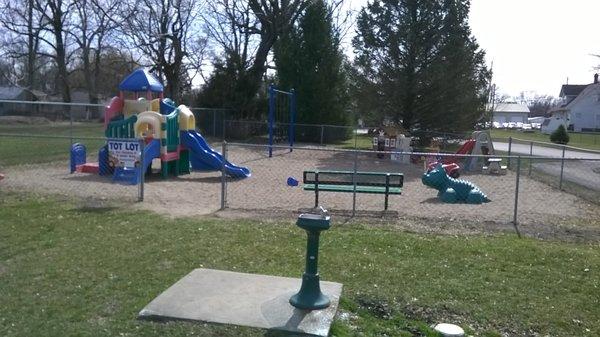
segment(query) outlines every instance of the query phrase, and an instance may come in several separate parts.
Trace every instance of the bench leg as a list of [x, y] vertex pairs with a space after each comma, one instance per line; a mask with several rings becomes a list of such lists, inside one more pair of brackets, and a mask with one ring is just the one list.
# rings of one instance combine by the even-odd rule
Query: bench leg
[[386, 210], [387, 212], [388, 208], [388, 194], [385, 194], [385, 199], [384, 210]]
[[315, 206], [313, 207], [317, 208], [318, 207], [319, 199], [319, 195], [318, 190], [315, 190]]

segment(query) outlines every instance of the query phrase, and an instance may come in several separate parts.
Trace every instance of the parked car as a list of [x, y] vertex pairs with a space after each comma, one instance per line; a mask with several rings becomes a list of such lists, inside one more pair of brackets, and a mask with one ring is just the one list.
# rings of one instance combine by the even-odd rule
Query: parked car
[[502, 124], [498, 122], [493, 122], [492, 124], [493, 128], [497, 129], [502, 127]]
[[540, 123], [531, 123], [532, 128], [535, 129], [541, 129], [541, 125], [543, 124]]
[[533, 132], [533, 129], [531, 124], [523, 124], [521, 128], [522, 132]]
[[515, 122], [509, 122], [507, 126], [507, 128], [511, 129], [515, 129], [517, 125], [516, 124]]

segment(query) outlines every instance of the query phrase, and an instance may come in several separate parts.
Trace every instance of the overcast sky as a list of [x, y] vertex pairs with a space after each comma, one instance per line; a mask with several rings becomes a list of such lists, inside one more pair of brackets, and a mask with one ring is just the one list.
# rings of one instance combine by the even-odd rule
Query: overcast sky
[[[558, 95], [562, 84], [568, 80], [570, 84], [585, 84], [593, 82], [594, 66], [600, 65], [600, 59], [589, 54], [600, 54], [600, 0], [471, 0], [470, 24], [474, 35], [482, 48], [486, 50], [488, 66], [493, 60], [494, 80], [501, 92], [515, 97], [524, 91], [527, 95], [542, 94]], [[352, 8], [357, 10], [367, 2], [366, 0], [350, 0]]]

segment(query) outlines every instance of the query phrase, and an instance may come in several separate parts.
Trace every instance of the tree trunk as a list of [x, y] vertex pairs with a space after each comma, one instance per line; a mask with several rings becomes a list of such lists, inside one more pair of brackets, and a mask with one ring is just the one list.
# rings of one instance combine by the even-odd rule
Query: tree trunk
[[[26, 85], [28, 89], [33, 90], [35, 82], [35, 65], [37, 53], [37, 46], [36, 37], [34, 36], [33, 21], [33, 12], [34, 0], [28, 0], [27, 7], [27, 19], [28, 41], [26, 79]], [[32, 97], [30, 97], [33, 101], [33, 95], [31, 94]]]
[[[66, 62], [66, 48], [64, 42], [62, 33], [64, 28], [62, 18], [63, 13], [59, 3], [55, 9], [52, 22], [53, 30], [56, 46], [56, 60], [58, 71], [58, 83], [63, 102], [71, 102], [71, 95]], [[58, 111], [62, 111], [62, 117], [66, 118], [70, 118], [71, 113], [70, 106], [65, 106]]]

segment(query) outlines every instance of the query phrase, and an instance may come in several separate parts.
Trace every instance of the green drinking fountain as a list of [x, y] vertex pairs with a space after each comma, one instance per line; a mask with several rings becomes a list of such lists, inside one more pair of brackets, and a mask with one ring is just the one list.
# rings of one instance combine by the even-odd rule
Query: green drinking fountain
[[330, 304], [329, 298], [321, 292], [318, 270], [318, 260], [319, 240], [320, 232], [330, 228], [330, 216], [326, 209], [319, 207], [319, 214], [301, 214], [297, 220], [296, 225], [307, 232], [307, 247], [305, 271], [302, 277], [302, 283], [299, 292], [292, 296], [289, 301], [291, 305], [297, 308], [305, 310], [315, 310], [327, 308]]

